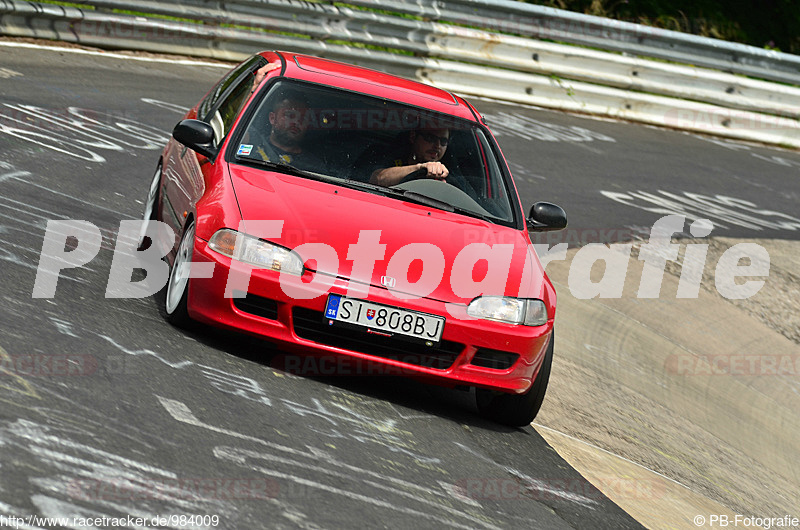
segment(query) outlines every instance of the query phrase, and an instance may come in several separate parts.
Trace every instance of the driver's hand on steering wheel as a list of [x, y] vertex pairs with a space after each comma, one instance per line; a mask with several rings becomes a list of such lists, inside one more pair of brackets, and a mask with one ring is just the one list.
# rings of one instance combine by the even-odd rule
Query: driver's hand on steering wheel
[[427, 162], [418, 164], [419, 169], [423, 168], [427, 169], [427, 178], [435, 179], [437, 180], [444, 181], [447, 177], [449, 175], [449, 171], [443, 163], [434, 161], [432, 162]]

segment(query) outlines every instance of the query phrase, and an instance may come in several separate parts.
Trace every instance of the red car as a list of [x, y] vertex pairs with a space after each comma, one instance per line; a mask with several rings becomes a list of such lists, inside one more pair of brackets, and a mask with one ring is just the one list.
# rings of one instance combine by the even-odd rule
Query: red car
[[[478, 410], [484, 416], [508, 425], [528, 425], [538, 412], [546, 390], [552, 357], [556, 294], [531, 245], [528, 230], [556, 230], [566, 227], [565, 211], [551, 203], [537, 202], [526, 218], [505, 159], [479, 113], [462, 98], [430, 86], [367, 69], [318, 58], [282, 52], [262, 52], [235, 66], [177, 126], [162, 154], [146, 202], [145, 219], [166, 222], [179, 237], [177, 245], [166, 256], [171, 268], [164, 301], [167, 319], [178, 326], [196, 321], [257, 335], [277, 344], [305, 367], [326, 358], [379, 368], [454, 387], [476, 387]], [[143, 246], [153, 232], [142, 233]]]

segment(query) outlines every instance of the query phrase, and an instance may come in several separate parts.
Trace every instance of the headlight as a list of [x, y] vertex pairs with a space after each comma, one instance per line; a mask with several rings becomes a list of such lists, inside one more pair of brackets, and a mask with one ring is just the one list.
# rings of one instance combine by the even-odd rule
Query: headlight
[[303, 264], [301, 258], [296, 254], [288, 249], [230, 229], [221, 229], [214, 234], [209, 241], [209, 246], [212, 250], [236, 260], [253, 265], [259, 268], [267, 269], [294, 274], [300, 276], [303, 272]]
[[494, 297], [490, 296], [476, 298], [469, 305], [467, 309], [467, 315], [477, 318], [530, 326], [540, 326], [546, 324], [548, 318], [546, 306], [542, 300], [534, 299], [522, 299], [506, 297]]

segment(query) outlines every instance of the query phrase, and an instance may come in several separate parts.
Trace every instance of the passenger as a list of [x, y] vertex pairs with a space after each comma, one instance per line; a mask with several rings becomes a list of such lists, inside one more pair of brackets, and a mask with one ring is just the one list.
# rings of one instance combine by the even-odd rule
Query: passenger
[[258, 69], [253, 73], [254, 77], [253, 84], [250, 92], [251, 94], [255, 92], [266, 76], [269, 72], [281, 68], [281, 62], [274, 62], [272, 63], [268, 63]]
[[255, 152], [265, 161], [285, 164], [317, 172], [322, 172], [324, 168], [322, 161], [315, 155], [304, 148], [304, 141], [308, 128], [306, 114], [309, 110], [309, 105], [305, 97], [301, 92], [291, 89], [279, 89], [279, 94], [269, 96], [273, 99], [272, 107], [268, 115], [269, 125], [269, 136], [265, 138], [258, 138], [260, 131], [250, 131], [256, 138], [251, 138], [252, 142], [256, 147]]

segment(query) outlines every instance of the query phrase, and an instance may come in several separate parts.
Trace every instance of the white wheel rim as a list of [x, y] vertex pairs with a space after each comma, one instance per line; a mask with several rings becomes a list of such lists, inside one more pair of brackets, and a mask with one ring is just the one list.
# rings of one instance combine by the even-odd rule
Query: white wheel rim
[[166, 301], [166, 312], [171, 315], [177, 308], [184, 295], [189, 279], [189, 267], [191, 263], [195, 230], [192, 223], [186, 230], [183, 236], [171, 270], [167, 288]]
[[155, 202], [158, 188], [160, 184], [161, 171], [161, 167], [159, 166], [156, 171], [153, 180], [151, 184], [145, 204], [143, 219], [145, 222], [142, 226], [139, 237], [139, 246], [142, 245], [145, 237], [148, 224], [147, 222], [151, 220], [152, 214], [155, 208]]

